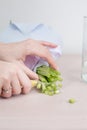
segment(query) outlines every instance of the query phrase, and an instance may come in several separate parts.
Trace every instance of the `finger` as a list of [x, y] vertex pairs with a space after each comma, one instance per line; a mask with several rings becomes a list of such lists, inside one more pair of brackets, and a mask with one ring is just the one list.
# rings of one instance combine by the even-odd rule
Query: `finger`
[[0, 86], [0, 96], [2, 91], [1, 87]]
[[21, 86], [19, 81], [17, 77], [18, 76], [14, 76], [14, 78], [11, 83], [12, 89], [12, 95], [19, 95], [21, 92]]
[[1, 94], [1, 97], [8, 98], [12, 96], [11, 92], [12, 94], [11, 89], [11, 88], [7, 91], [9, 92], [4, 92], [4, 90]]
[[0, 79], [0, 95], [1, 95], [3, 83], [3, 81], [4, 80]]
[[11, 97], [12, 96], [12, 92], [11, 88], [10, 81], [6, 80], [8, 81], [5, 81], [3, 87], [2, 86], [2, 91], [1, 96], [7, 98]]
[[[41, 50], [36, 52], [35, 54], [40, 57], [44, 59], [49, 63], [51, 67], [57, 70], [58, 70], [57, 64], [56, 63], [53, 57], [47, 47], [43, 47], [42, 50], [41, 52]], [[44, 53], [43, 54], [43, 52], [44, 52]]]
[[56, 48], [58, 45], [50, 42], [44, 41], [40, 41], [42, 45], [54, 48]]
[[38, 81], [39, 78], [37, 74], [31, 70], [22, 62], [21, 65], [22, 68], [27, 75], [30, 79], [37, 79]]
[[29, 79], [25, 73], [23, 71], [19, 70], [18, 73], [18, 77], [23, 88], [23, 91], [21, 91], [25, 94], [29, 93], [29, 92], [31, 88], [31, 83]]
[[48, 51], [47, 55], [44, 55], [44, 59], [47, 60], [51, 67], [57, 70], [58, 70], [57, 63], [56, 65], [55, 61], [49, 51]]

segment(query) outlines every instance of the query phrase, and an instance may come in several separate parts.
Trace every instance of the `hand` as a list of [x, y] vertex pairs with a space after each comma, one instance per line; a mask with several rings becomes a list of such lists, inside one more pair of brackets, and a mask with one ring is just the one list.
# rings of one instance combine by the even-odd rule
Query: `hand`
[[57, 47], [57, 45], [55, 45], [55, 44], [43, 41], [41, 41], [29, 39], [30, 40], [26, 40], [21, 42], [10, 44], [1, 44], [0, 47], [0, 58], [1, 60], [10, 61], [19, 61], [17, 60], [21, 61], [25, 61], [26, 56], [29, 55], [33, 55], [38, 56], [48, 61], [49, 64], [55, 69], [57, 69], [57, 66], [53, 58], [52, 57], [51, 53], [49, 51], [48, 47], [53, 48]]
[[0, 61], [0, 96], [3, 97], [7, 98], [12, 96], [13, 95], [17, 95], [21, 93], [24, 93], [25, 94], [29, 92], [31, 88], [31, 82], [29, 78], [30, 76], [30, 78], [34, 78], [35, 80], [36, 76], [35, 73], [30, 70], [25, 66], [21, 63], [22, 64], [18, 63], [12, 63], [8, 62]]

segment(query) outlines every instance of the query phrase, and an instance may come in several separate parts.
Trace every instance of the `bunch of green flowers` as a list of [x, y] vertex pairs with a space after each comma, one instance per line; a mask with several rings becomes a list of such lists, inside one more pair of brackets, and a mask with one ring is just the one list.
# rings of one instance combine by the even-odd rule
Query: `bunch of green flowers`
[[48, 95], [52, 95], [56, 94], [60, 92], [60, 88], [62, 87], [61, 81], [62, 81], [61, 73], [59, 71], [55, 70], [49, 66], [43, 65], [39, 67], [37, 67], [36, 72], [38, 74], [39, 78], [40, 81], [38, 83], [36, 87], [37, 87], [37, 89], [41, 90], [41, 92]]

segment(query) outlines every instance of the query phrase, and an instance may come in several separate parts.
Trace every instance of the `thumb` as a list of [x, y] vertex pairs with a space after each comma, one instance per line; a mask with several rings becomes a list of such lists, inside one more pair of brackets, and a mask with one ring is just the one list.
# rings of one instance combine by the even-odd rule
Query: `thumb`
[[39, 78], [37, 74], [31, 70], [22, 62], [21, 65], [22, 68], [27, 75], [27, 77], [28, 75], [30, 79], [37, 79], [38, 81]]

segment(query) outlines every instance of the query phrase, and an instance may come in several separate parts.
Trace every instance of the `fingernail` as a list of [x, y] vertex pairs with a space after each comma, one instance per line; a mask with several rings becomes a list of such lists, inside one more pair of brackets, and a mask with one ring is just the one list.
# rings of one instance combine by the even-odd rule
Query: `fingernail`
[[38, 75], [36, 74], [35, 73], [35, 78], [38, 79], [39, 79]]
[[54, 68], [56, 70], [58, 70], [58, 66], [56, 64]]

